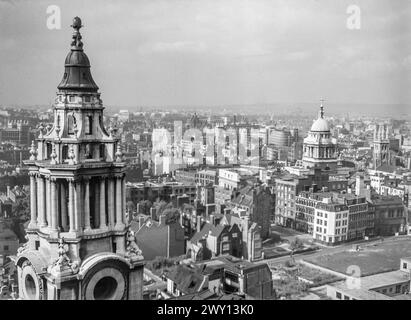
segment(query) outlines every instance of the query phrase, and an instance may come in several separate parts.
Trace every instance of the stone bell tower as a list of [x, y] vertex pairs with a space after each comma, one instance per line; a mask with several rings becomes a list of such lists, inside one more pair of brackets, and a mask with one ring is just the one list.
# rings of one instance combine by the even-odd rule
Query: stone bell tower
[[387, 124], [376, 124], [374, 131], [373, 152], [373, 168], [374, 170], [384, 164], [391, 164], [390, 154], [390, 150], [389, 148], [390, 144], [389, 139], [389, 128]]
[[27, 230], [28, 242], [20, 248], [16, 260], [18, 272], [19, 295], [20, 299], [46, 299], [50, 300], [63, 299], [85, 300], [112, 299], [142, 299], [143, 258], [136, 244], [134, 234], [129, 230], [125, 215], [125, 167], [119, 139], [115, 135], [115, 130], [110, 126], [107, 132], [103, 123], [103, 106], [98, 87], [91, 76], [89, 59], [83, 50], [82, 38], [80, 31], [82, 24], [80, 18], [75, 17], [72, 26], [74, 30], [71, 45], [71, 49], [66, 58], [63, 78], [58, 86], [58, 92], [53, 106], [54, 122], [49, 128], [40, 127], [40, 134], [37, 140], [37, 147], [33, 141], [30, 159], [25, 163], [29, 166], [30, 182], [31, 220]]

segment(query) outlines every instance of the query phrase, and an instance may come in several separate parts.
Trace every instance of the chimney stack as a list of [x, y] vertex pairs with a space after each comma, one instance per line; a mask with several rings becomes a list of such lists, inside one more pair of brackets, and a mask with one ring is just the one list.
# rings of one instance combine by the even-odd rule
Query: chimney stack
[[156, 220], [157, 216], [157, 208], [153, 207], [151, 207], [150, 210], [150, 215], [152, 220]]
[[209, 220], [210, 224], [215, 225], [215, 218], [214, 214], [210, 214], [209, 216]]
[[139, 229], [143, 226], [145, 221], [144, 217], [140, 216], [139, 219]]
[[159, 223], [161, 226], [166, 225], [167, 216], [163, 214], [163, 216], [162, 214], [159, 218]]

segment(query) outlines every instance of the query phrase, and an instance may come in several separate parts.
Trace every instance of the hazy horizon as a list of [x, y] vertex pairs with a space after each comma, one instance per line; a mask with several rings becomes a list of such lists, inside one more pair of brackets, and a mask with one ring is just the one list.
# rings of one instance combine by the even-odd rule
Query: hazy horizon
[[54, 99], [58, 84], [63, 74], [64, 60], [69, 50], [72, 31], [70, 26], [72, 18], [77, 15], [82, 18], [84, 26], [82, 30], [84, 49], [90, 59], [92, 76], [99, 86], [105, 106], [131, 107], [160, 106], [170, 109], [179, 106], [198, 108], [243, 105], [280, 105], [297, 107], [308, 104], [307, 110], [315, 110], [320, 98], [325, 98], [326, 112], [354, 112], [361, 105], [371, 112], [407, 114], [411, 101], [411, 57], [410, 30], [411, 5], [410, 1], [366, 0], [355, 1], [361, 9], [361, 30], [350, 30], [346, 28], [347, 10], [352, 1], [302, 0], [220, 0], [200, 1], [186, 0], [130, 1], [52, 1], [61, 8], [62, 26], [61, 30], [48, 30], [46, 25], [48, 1], [0, 0], [0, 59], [1, 63], [0, 82], [0, 105], [50, 105]]

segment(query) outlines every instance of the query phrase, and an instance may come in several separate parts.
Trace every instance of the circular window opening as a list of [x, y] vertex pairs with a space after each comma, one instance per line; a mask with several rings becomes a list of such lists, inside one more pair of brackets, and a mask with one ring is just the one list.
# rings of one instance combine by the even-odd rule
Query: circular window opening
[[26, 294], [28, 299], [33, 300], [37, 299], [36, 298], [36, 294], [37, 292], [35, 280], [33, 278], [30, 274], [27, 274], [25, 278], [25, 288]]
[[95, 286], [93, 294], [94, 294], [94, 299], [97, 300], [111, 300], [115, 296], [117, 287], [117, 282], [114, 278], [110, 277], [105, 277], [101, 279], [100, 279]]

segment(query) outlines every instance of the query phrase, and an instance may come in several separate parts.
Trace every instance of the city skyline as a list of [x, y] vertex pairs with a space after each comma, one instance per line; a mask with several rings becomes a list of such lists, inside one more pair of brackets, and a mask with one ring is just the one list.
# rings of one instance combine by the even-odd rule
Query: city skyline
[[[0, 300], [133, 300], [157, 316], [235, 315], [260, 316], [262, 309], [254, 300], [265, 300], [268, 308], [280, 300], [411, 300], [411, 118], [408, 88], [408, 48], [391, 46], [401, 44], [409, 31], [394, 17], [406, 18], [409, 6], [399, 3], [389, 8], [386, 1], [361, 0], [357, 5], [342, 1], [332, 6], [321, 0], [289, 1], [243, 0], [201, 1], [191, 0], [120, 2], [71, 1], [51, 4], [44, 1], [0, 0], [0, 37], [5, 45], [0, 48], [0, 58], [5, 68], [0, 77]], [[43, 8], [46, 27], [32, 23]], [[288, 44], [279, 51], [267, 44], [271, 34], [273, 42]], [[36, 103], [50, 93], [47, 103]], [[348, 99], [377, 100], [354, 103]], [[325, 21], [334, 27], [322, 31]], [[310, 35], [323, 36], [309, 43]], [[266, 102], [274, 97], [283, 103]], [[153, 308], [143, 301], [156, 301]], [[135, 35], [140, 41], [128, 43]], [[307, 79], [317, 71], [318, 78]], [[71, 22], [65, 20], [70, 10]], [[30, 96], [29, 105], [22, 102]]]
[[[0, 104], [39, 105], [50, 104], [55, 90], [56, 75], [61, 72], [61, 56], [64, 46], [62, 41], [69, 32], [70, 18], [79, 13], [89, 22], [84, 29], [84, 38], [88, 40], [86, 49], [95, 63], [94, 71], [99, 79], [105, 104], [115, 106], [216, 106], [225, 105], [276, 104], [297, 105], [303, 103], [315, 103], [325, 96], [327, 105], [374, 104], [384, 111], [385, 105], [396, 105], [399, 113], [409, 107], [411, 96], [406, 89], [410, 79], [409, 27], [404, 24], [411, 12], [409, 3], [397, 2], [393, 5], [385, 1], [356, 1], [361, 11], [361, 29], [353, 30], [347, 29], [347, 8], [351, 5], [350, 0], [331, 5], [324, 1], [242, 1], [234, 3], [228, 0], [216, 2], [158, 1], [123, 2], [119, 5], [109, 1], [100, 6], [96, 13], [93, 2], [55, 3], [61, 10], [61, 30], [47, 30], [47, 2], [1, 1], [1, 36], [3, 44], [0, 53], [4, 71], [0, 77], [3, 90], [0, 94]], [[114, 12], [120, 19], [109, 18]]]

